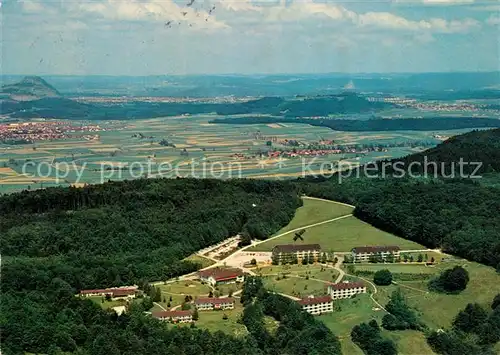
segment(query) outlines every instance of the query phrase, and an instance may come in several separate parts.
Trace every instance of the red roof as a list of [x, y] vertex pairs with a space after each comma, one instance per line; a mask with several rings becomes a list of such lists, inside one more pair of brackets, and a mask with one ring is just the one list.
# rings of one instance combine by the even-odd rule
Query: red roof
[[135, 290], [133, 289], [115, 289], [111, 291], [114, 297], [115, 296], [124, 296], [133, 295], [135, 294]]
[[103, 289], [93, 289], [89, 290], [82, 290], [81, 289], [80, 294], [88, 294], [99, 293], [103, 293], [110, 292], [109, 290]]
[[182, 317], [192, 315], [191, 311], [187, 310], [183, 311], [182, 310], [180, 311], [162, 311], [152, 312], [152, 316], [156, 318], [169, 318]]
[[397, 246], [366, 246], [362, 247], [356, 247], [351, 250], [355, 253], [372, 253], [389, 252], [393, 252], [398, 251], [401, 249]]
[[82, 290], [81, 289], [80, 294], [92, 294], [97, 293], [104, 294], [123, 295], [127, 295], [134, 294], [137, 289], [137, 286], [131, 286], [129, 287], [118, 287], [102, 289], [98, 289]]
[[222, 304], [233, 303], [235, 302], [234, 298], [230, 297], [224, 298], [210, 298], [206, 297], [208, 298], [199, 298], [195, 300], [195, 304], [212, 304], [216, 305], [217, 304]]
[[211, 276], [217, 281], [221, 281], [226, 280], [233, 279], [243, 275], [243, 272], [239, 269], [229, 269], [213, 268], [215, 269], [211, 269], [203, 270], [199, 272], [199, 276], [202, 277], [207, 278]]
[[304, 305], [309, 305], [325, 303], [333, 301], [331, 300], [333, 299], [329, 296], [321, 296], [319, 297], [312, 297], [304, 298], [299, 301], [298, 300], [299, 304]]
[[331, 284], [328, 286], [336, 290], [352, 289], [361, 287], [365, 287], [364, 283], [362, 282], [341, 282], [343, 283]]

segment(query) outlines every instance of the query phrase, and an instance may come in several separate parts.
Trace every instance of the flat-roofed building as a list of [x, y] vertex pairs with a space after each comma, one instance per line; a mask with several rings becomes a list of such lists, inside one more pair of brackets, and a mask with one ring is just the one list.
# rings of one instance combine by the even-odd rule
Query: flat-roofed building
[[192, 312], [187, 310], [184, 311], [182, 310], [178, 311], [164, 311], [152, 312], [152, 317], [153, 317], [162, 321], [165, 321], [173, 323], [182, 323], [191, 322], [193, 321], [192, 316]]
[[375, 257], [380, 259], [380, 261], [385, 261], [392, 255], [393, 258], [399, 258], [400, 254], [400, 248], [397, 246], [366, 246], [360, 247], [353, 248], [351, 252], [352, 256], [354, 262], [368, 262], [371, 258]]
[[125, 287], [120, 287], [101, 289], [81, 290], [79, 294], [82, 297], [96, 297], [98, 296], [105, 297], [109, 295], [112, 299], [130, 299], [135, 298], [138, 290], [138, 286], [127, 286]]
[[225, 298], [197, 298], [195, 301], [195, 305], [198, 310], [219, 310], [234, 309], [235, 299], [231, 297], [227, 297]]
[[367, 290], [365, 284], [362, 282], [340, 282], [342, 283], [330, 284], [328, 285], [327, 290], [328, 294], [330, 295], [332, 299], [337, 299], [350, 298], [357, 294], [366, 293]]
[[272, 258], [273, 262], [282, 263], [286, 263], [290, 262], [291, 258], [296, 258], [300, 260], [306, 257], [313, 258], [313, 260], [317, 261], [321, 253], [321, 246], [318, 244], [286, 244], [282, 245], [276, 245], [272, 250]]
[[200, 271], [198, 275], [201, 281], [209, 284], [213, 286], [218, 284], [237, 283], [244, 282], [244, 274], [242, 270], [234, 268], [229, 268], [225, 269], [221, 268], [213, 268]]
[[304, 310], [313, 315], [320, 315], [325, 313], [329, 313], [333, 312], [333, 301], [330, 295], [320, 296], [316, 297], [312, 296], [304, 298], [297, 302], [301, 305]]

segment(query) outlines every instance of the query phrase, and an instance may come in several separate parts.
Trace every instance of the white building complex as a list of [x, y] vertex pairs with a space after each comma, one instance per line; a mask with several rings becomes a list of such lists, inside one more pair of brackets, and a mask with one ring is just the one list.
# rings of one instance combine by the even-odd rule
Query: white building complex
[[197, 309], [201, 311], [204, 310], [217, 310], [234, 309], [235, 302], [234, 298], [230, 297], [224, 298], [197, 298], [195, 301], [195, 305]]
[[284, 245], [276, 245], [272, 250], [272, 258], [280, 264], [289, 262], [292, 257], [296, 257], [299, 261], [306, 257], [314, 258], [312, 260], [317, 261], [320, 256], [321, 252], [321, 246], [318, 244], [286, 244]]
[[192, 322], [192, 312], [187, 310], [185, 311], [179, 310], [181, 311], [164, 311], [152, 312], [152, 317], [153, 317], [162, 321], [165, 321], [173, 323], [181, 323]]
[[333, 312], [333, 299], [329, 295], [325, 296], [316, 297], [312, 296], [302, 299], [298, 302], [304, 310], [313, 315], [320, 315], [325, 313], [329, 313]]
[[391, 253], [394, 258], [399, 258], [400, 254], [400, 248], [397, 246], [365, 246], [363, 247], [359, 247], [353, 248], [351, 252], [352, 256], [354, 262], [369, 262], [371, 257], [380, 257], [384, 262]]
[[332, 299], [337, 299], [350, 298], [357, 294], [366, 293], [367, 290], [365, 284], [362, 282], [341, 282], [343, 283], [332, 284], [328, 285], [327, 291], [329, 295], [330, 295]]

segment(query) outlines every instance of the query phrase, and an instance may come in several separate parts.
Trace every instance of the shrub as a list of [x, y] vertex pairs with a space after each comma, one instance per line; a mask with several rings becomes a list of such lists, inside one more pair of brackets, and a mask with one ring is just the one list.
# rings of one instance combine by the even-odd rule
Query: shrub
[[392, 283], [393, 277], [391, 272], [387, 269], [383, 269], [376, 272], [373, 279], [375, 284], [377, 285], [384, 286], [389, 285]]

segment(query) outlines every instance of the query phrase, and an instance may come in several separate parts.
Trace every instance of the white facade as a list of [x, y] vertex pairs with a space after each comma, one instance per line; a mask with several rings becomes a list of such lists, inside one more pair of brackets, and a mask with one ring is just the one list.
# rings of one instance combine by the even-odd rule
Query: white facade
[[212, 310], [217, 309], [223, 310], [230, 309], [234, 309], [234, 301], [229, 301], [225, 302], [219, 302], [209, 303], [211, 302], [196, 303], [196, 308], [201, 311], [206, 310]]
[[302, 304], [302, 308], [309, 313], [313, 315], [319, 315], [325, 313], [329, 313], [333, 312], [333, 302], [331, 299], [330, 301], [318, 303], [306, 304]]
[[376, 256], [380, 256], [384, 261], [392, 255], [395, 260], [400, 257], [400, 249], [393, 249], [385, 250], [382, 248], [378, 248], [376, 247], [372, 250], [364, 250], [360, 251], [355, 249], [352, 250], [351, 254], [354, 262], [369, 262], [371, 257]]
[[[332, 285], [328, 286], [328, 293], [332, 299], [341, 299], [350, 298], [357, 294], [361, 294], [367, 292], [366, 286], [357, 284], [349, 285], [337, 284], [337, 285]], [[339, 288], [338, 285], [341, 285]]]

